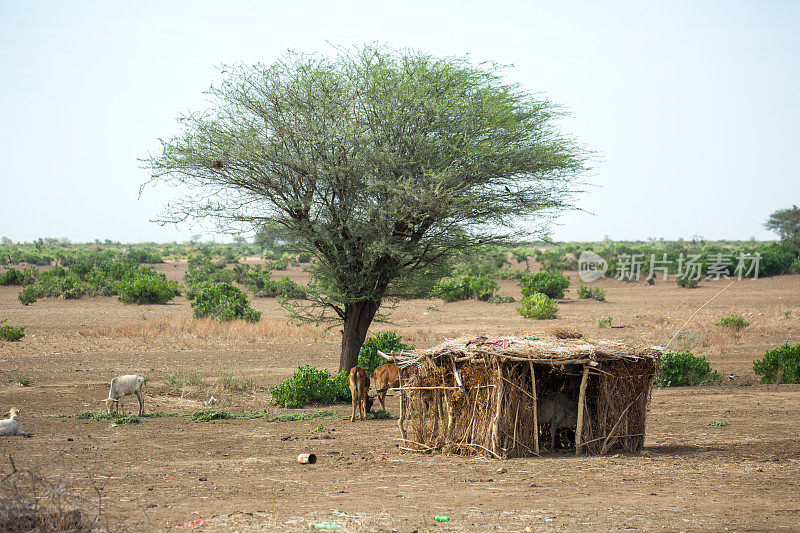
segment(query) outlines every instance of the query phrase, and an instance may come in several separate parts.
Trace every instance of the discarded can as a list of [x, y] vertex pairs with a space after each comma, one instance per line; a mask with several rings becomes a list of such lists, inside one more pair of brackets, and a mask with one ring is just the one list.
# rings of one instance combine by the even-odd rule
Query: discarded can
[[299, 454], [297, 459], [298, 463], [303, 464], [315, 464], [317, 459], [315, 454], [311, 453], [305, 453], [303, 454]]
[[448, 522], [450, 521], [450, 517], [442, 515], [438, 515], [434, 517], [435, 520], [439, 522]]

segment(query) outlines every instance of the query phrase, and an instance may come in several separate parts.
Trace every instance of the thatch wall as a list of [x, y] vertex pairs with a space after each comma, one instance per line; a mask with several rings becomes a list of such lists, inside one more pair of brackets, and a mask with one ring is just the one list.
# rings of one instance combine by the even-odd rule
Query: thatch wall
[[491, 339], [481, 337], [447, 342], [433, 348], [410, 353], [398, 364], [415, 369], [401, 383], [401, 415], [399, 423], [405, 450], [518, 457], [540, 454], [540, 444], [536, 397], [560, 391], [578, 404], [578, 422], [575, 432], [576, 453], [603, 454], [614, 450], [637, 451], [642, 448], [645, 434], [646, 409], [661, 353], [659, 348], [630, 347], [616, 341], [547, 337]]

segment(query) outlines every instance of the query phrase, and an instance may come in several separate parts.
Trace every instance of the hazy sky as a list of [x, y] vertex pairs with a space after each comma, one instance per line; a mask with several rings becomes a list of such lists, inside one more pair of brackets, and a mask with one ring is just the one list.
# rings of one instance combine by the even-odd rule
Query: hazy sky
[[800, 2], [506, 2], [373, 1], [221, 2], [16, 2], [0, 0], [0, 160], [0, 234], [20, 242], [48, 236], [83, 241], [108, 238], [125, 242], [185, 240], [204, 229], [156, 225], [150, 221], [177, 191], [149, 189], [137, 200], [139, 185], [149, 177], [136, 161], [176, 131], [175, 116], [207, 105], [203, 91], [219, 76], [216, 66], [226, 63], [271, 63], [286, 49], [330, 52], [330, 46], [381, 42], [396, 47], [411, 47], [438, 55], [462, 55], [514, 65], [505, 76], [567, 108], [571, 113], [562, 126], [600, 156], [588, 180], [594, 185], [577, 202], [586, 212], [564, 214], [553, 236], [558, 240], [644, 239], [649, 237], [776, 238], [762, 224], [772, 211], [800, 203], [797, 157], [800, 137]]

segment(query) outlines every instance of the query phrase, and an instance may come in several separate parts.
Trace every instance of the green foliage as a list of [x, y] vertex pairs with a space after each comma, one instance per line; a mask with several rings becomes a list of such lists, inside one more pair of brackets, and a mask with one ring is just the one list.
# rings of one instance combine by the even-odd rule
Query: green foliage
[[433, 292], [434, 296], [441, 299], [446, 302], [452, 302], [474, 298], [484, 301], [488, 301], [499, 287], [497, 280], [481, 275], [475, 276], [469, 275], [465, 275], [458, 279], [445, 278], [440, 280], [434, 285]]
[[397, 420], [399, 417], [396, 415], [394, 415], [387, 411], [382, 409], [380, 409], [366, 414], [366, 419], [381, 420]]
[[195, 317], [211, 317], [221, 321], [227, 321], [235, 319], [242, 319], [252, 322], [256, 322], [260, 319], [262, 312], [254, 310], [249, 304], [246, 296], [240, 289], [229, 283], [215, 283], [213, 284], [204, 284], [198, 288], [191, 306]]
[[520, 315], [526, 318], [541, 319], [552, 319], [557, 318], [558, 306], [555, 300], [541, 293], [535, 293], [522, 299], [517, 309]]
[[553, 299], [558, 299], [563, 298], [570, 283], [569, 278], [558, 272], [541, 271], [536, 273], [523, 276], [520, 282], [522, 293], [526, 297], [531, 296], [537, 293], [543, 294]]
[[388, 362], [376, 353], [379, 350], [387, 354], [404, 350], [410, 350], [414, 349], [414, 345], [409, 345], [402, 341], [402, 337], [393, 330], [378, 333], [365, 339], [359, 353], [357, 365], [365, 369], [371, 375], [378, 366]]
[[0, 273], [0, 285], [18, 285], [23, 286], [28, 285], [34, 282], [36, 278], [36, 270], [32, 267], [26, 269], [20, 270], [11, 267], [6, 272]]
[[698, 287], [698, 280], [693, 278], [687, 277], [676, 277], [676, 284], [680, 287], [689, 289]]
[[605, 301], [605, 290], [599, 287], [590, 288], [582, 284], [581, 284], [578, 290], [578, 295], [579, 299], [594, 299], [600, 301]]
[[234, 418], [233, 414], [223, 410], [209, 410], [207, 411], [202, 411], [193, 413], [190, 418], [191, 420], [196, 422], [217, 420], [230, 419]]
[[790, 345], [787, 341], [784, 345], [774, 349], [766, 351], [764, 357], [754, 362], [753, 367], [756, 376], [761, 376], [760, 383], [777, 383], [781, 384], [794, 383], [800, 383], [800, 344]]
[[606, 317], [602, 317], [597, 321], [598, 327], [602, 328], [605, 327], [609, 327], [611, 326], [613, 321], [613, 317], [612, 316], [608, 316]]
[[26, 326], [15, 327], [7, 324], [6, 325], [7, 319], [2, 319], [0, 322], [0, 339], [13, 342], [19, 340], [25, 336], [25, 332]]
[[696, 356], [687, 350], [679, 352], [672, 352], [664, 354], [661, 359], [661, 366], [658, 378], [657, 385], [661, 387], [684, 386], [692, 386], [704, 384], [719, 383], [721, 379], [718, 373], [713, 370], [704, 356]]
[[345, 402], [350, 400], [350, 394], [347, 373], [341, 372], [333, 378], [327, 370], [316, 368], [310, 365], [300, 365], [293, 376], [270, 389], [272, 404], [287, 408], [299, 408], [309, 404], [332, 404]]
[[307, 252], [302, 252], [298, 254], [298, 262], [302, 264], [310, 263], [311, 259], [311, 253]]
[[726, 427], [730, 425], [730, 422], [724, 421], [714, 420], [708, 424], [708, 426], [715, 427]]
[[162, 263], [164, 262], [160, 252], [152, 248], [146, 247], [144, 248], [132, 249], [128, 251], [127, 256], [128, 259], [137, 264], [151, 264]]
[[765, 224], [766, 228], [778, 234], [783, 241], [791, 243], [800, 248], [800, 209], [795, 204], [792, 208], [780, 209], [772, 213]]
[[791, 267], [794, 272], [798, 274], [800, 274], [800, 257], [799, 257], [792, 262]]
[[714, 324], [716, 325], [725, 327], [735, 332], [735, 333], [739, 333], [741, 330], [750, 325], [750, 322], [743, 318], [741, 315], [732, 314], [731, 315], [724, 317]]
[[516, 301], [515, 298], [509, 295], [498, 295], [500, 296], [493, 297], [486, 301], [490, 303], [502, 304], [507, 303], [513, 303]]
[[124, 303], [149, 304], [165, 304], [179, 294], [178, 281], [171, 281], [166, 278], [165, 274], [157, 272], [149, 267], [139, 267], [128, 274], [117, 284], [116, 288], [119, 295], [119, 300]]
[[26, 374], [22, 374], [24, 375], [19, 375], [15, 378], [9, 378], [9, 383], [14, 382], [18, 384], [23, 387], [28, 387], [33, 385], [33, 381], [31, 377]]

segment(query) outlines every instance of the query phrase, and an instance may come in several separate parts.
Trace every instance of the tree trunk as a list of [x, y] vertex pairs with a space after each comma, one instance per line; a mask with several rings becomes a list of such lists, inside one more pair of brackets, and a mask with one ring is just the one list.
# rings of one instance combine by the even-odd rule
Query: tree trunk
[[381, 303], [370, 300], [363, 301], [347, 304], [345, 308], [345, 314], [343, 322], [343, 336], [342, 340], [339, 371], [349, 372], [351, 368], [356, 367], [359, 351], [367, 335], [368, 329]]

